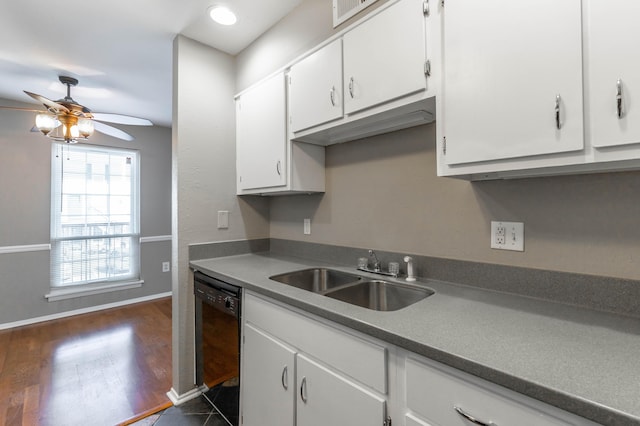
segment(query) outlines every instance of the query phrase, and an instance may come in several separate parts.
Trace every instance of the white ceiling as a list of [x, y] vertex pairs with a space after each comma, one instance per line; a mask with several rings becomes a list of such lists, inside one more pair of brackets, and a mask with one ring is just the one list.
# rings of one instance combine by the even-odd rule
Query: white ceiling
[[[120, 113], [149, 119], [157, 125], [171, 126], [172, 42], [176, 34], [180, 34], [234, 55], [238, 53], [298, 5], [302, 0], [55, 0], [3, 0], [0, 18], [0, 91], [0, 98], [35, 104], [22, 90], [34, 92], [54, 100], [64, 97], [66, 87], [58, 82], [58, 75], [68, 75], [79, 79], [79, 85], [71, 90], [72, 98], [96, 112]], [[220, 26], [209, 19], [207, 11], [211, 5], [226, 5], [238, 14], [238, 23], [231, 27]]]

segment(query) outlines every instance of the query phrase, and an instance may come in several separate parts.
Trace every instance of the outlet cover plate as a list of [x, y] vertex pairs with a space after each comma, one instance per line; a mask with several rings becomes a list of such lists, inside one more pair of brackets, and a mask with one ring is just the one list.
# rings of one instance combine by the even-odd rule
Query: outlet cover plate
[[492, 221], [491, 224], [491, 248], [501, 250], [524, 251], [524, 223], [520, 222], [514, 222]]

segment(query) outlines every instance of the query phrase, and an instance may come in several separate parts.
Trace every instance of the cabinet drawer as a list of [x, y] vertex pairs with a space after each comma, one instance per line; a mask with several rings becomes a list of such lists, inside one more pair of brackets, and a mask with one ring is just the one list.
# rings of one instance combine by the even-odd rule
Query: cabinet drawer
[[383, 394], [387, 394], [387, 351], [385, 347], [365, 340], [359, 337], [322, 323], [318, 320], [295, 312], [245, 292], [244, 297], [244, 320], [273, 335], [299, 350], [329, 365], [339, 371]]
[[408, 357], [406, 361], [406, 385], [407, 407], [409, 411], [426, 420], [428, 424], [459, 426], [467, 426], [471, 423], [455, 410], [456, 407], [473, 417], [484, 422], [498, 426], [510, 425], [529, 426], [566, 425], [591, 425], [591, 422], [498, 386], [444, 366], [415, 360]]

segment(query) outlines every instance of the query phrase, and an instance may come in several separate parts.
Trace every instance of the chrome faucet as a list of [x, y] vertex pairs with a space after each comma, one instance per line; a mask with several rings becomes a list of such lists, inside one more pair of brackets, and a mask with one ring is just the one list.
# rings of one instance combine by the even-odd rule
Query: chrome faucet
[[358, 270], [374, 273], [382, 275], [389, 276], [396, 278], [398, 277], [398, 267], [394, 272], [388, 271], [383, 271], [381, 267], [381, 263], [374, 251], [370, 249], [368, 250], [369, 258], [373, 258], [373, 267], [371, 268], [369, 267], [369, 263], [363, 263], [368, 259], [363, 257], [359, 259]]
[[380, 262], [374, 250], [369, 249], [371, 250], [368, 250], [369, 256], [374, 258], [373, 269], [374, 272], [379, 272], [381, 271]]

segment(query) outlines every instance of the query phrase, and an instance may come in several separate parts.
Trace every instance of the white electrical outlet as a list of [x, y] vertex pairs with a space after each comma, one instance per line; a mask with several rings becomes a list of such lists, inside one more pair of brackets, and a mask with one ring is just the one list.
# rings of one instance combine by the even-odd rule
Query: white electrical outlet
[[518, 222], [509, 222], [491, 221], [491, 248], [503, 250], [524, 251], [524, 223]]
[[169, 272], [170, 270], [170, 262], [166, 261], [167, 262], [162, 262], [162, 272]]
[[311, 226], [310, 219], [304, 219], [303, 224], [304, 222], [303, 231], [305, 235], [310, 235], [311, 233]]

